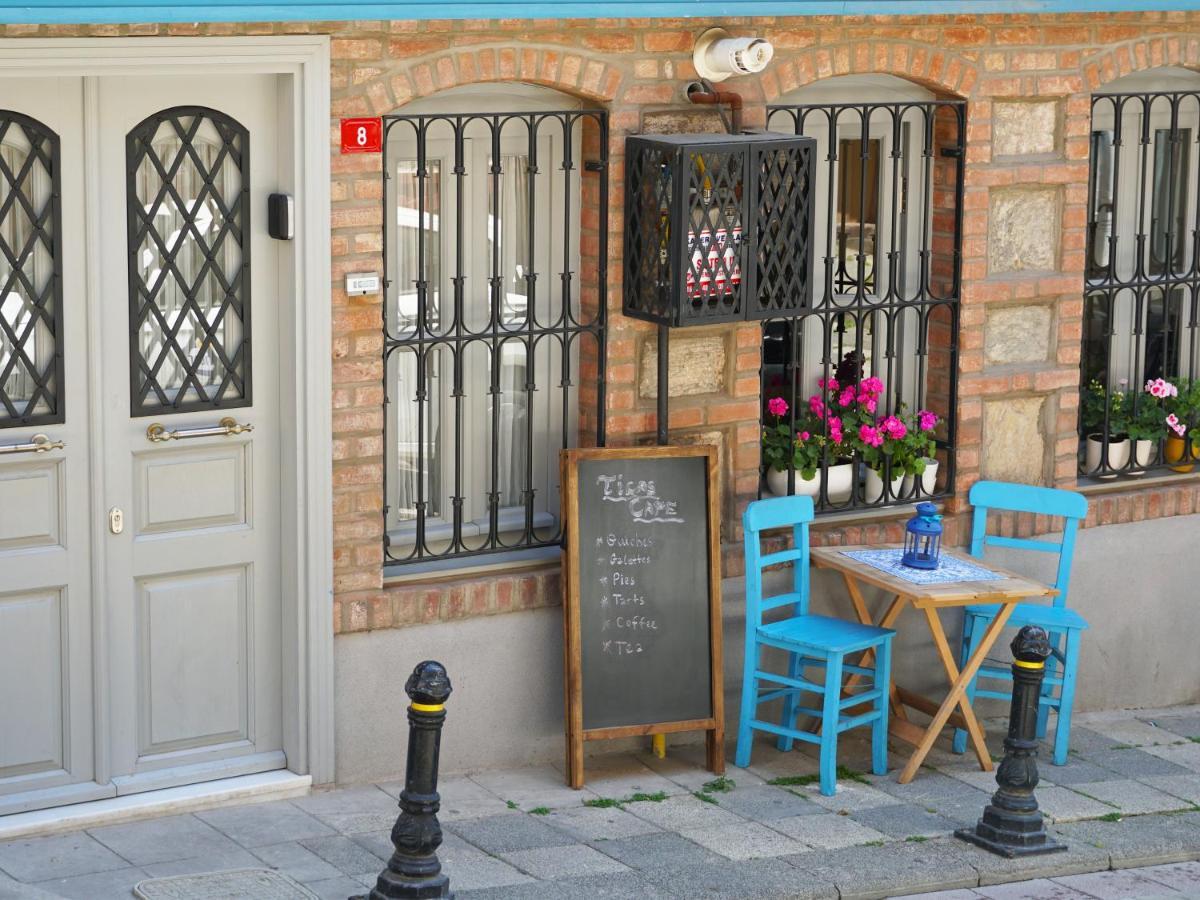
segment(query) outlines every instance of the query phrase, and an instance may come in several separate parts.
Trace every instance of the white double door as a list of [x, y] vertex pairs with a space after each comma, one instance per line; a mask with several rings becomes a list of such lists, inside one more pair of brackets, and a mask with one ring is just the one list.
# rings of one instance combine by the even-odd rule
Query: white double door
[[286, 246], [266, 235], [267, 194], [279, 189], [281, 105], [276, 76], [215, 74], [206, 76], [0, 78], [0, 300], [0, 478], [0, 814], [285, 767], [282, 741], [278, 271]]

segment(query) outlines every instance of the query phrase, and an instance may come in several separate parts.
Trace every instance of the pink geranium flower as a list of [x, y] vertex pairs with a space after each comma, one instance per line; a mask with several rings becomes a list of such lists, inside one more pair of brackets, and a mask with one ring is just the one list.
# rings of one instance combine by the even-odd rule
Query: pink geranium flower
[[818, 418], [824, 418], [825, 414], [825, 405], [818, 395], [814, 395], [809, 398], [809, 405], [811, 413]]
[[890, 439], [899, 440], [904, 438], [907, 434], [907, 427], [900, 419], [893, 415], [885, 418], [880, 424], [880, 428], [885, 435]]
[[1182, 423], [1174, 413], [1167, 416], [1166, 421], [1167, 425], [1180, 437], [1185, 436], [1187, 430], [1186, 426]]
[[927, 410], [922, 410], [918, 412], [918, 426], [921, 431], [930, 431], [934, 429], [937, 423], [938, 419], [937, 415]]
[[789, 406], [785, 399], [780, 396], [769, 399], [767, 406], [769, 414], [779, 417], [788, 414]]
[[884, 438], [880, 430], [867, 424], [862, 424], [859, 430], [859, 438], [866, 444], [872, 447], [878, 448], [882, 445]]
[[843, 408], [851, 405], [856, 400], [856, 393], [853, 386], [848, 386], [843, 388], [838, 398], [840, 404]]
[[844, 439], [844, 434], [842, 424], [842, 420], [838, 417], [834, 416], [830, 416], [828, 421], [830, 437], [833, 442], [838, 445], [842, 444]]
[[798, 438], [802, 441], [807, 441], [811, 438], [810, 432], [806, 431], [798, 432]]

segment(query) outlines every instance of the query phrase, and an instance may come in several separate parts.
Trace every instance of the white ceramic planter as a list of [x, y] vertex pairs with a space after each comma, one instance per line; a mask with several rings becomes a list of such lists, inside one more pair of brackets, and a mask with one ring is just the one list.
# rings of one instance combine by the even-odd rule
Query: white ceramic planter
[[[1103, 451], [1103, 440], [1101, 435], [1095, 434], [1087, 436], [1085, 455], [1085, 473], [1094, 477], [1105, 478], [1115, 477], [1116, 471], [1094, 474], [1100, 468]], [[1110, 470], [1119, 470], [1125, 467], [1129, 460], [1131, 447], [1129, 439], [1114, 440], [1110, 438], [1107, 450], [1107, 465]]]
[[[777, 470], [772, 468], [767, 471], [766, 479], [769, 490], [776, 496], [786, 496], [788, 492], [788, 474], [786, 470]], [[792, 493], [796, 495], [817, 497], [819, 493], [820, 475], [819, 470], [810, 481], [805, 481], [798, 470], [795, 474], [795, 487]]]
[[[922, 495], [932, 495], [935, 491], [937, 474], [939, 464], [937, 458], [925, 458], [926, 467], [921, 476], [921, 489]], [[901, 495], [908, 498], [913, 488], [914, 476], [910, 475], [904, 475], [901, 490]]]
[[[842, 503], [848, 499], [852, 490], [854, 465], [850, 463], [831, 465], [828, 469], [828, 497], [831, 502]], [[821, 477], [819, 469], [811, 480], [806, 481], [796, 472], [794, 494], [819, 498], [819, 488]], [[767, 471], [767, 485], [772, 494], [779, 496], [787, 496], [787, 472], [773, 469]]]
[[[1156, 454], [1156, 448], [1157, 442], [1150, 440], [1138, 440], [1134, 442], [1134, 458], [1136, 466], [1143, 469], [1153, 464]], [[1140, 475], [1145, 474], [1141, 470], [1130, 474]]]
[[[876, 503], [883, 495], [883, 478], [880, 473], [867, 466], [864, 487], [864, 498], [867, 503]], [[898, 498], [901, 494], [904, 476], [901, 474], [891, 479], [890, 490], [891, 499]]]

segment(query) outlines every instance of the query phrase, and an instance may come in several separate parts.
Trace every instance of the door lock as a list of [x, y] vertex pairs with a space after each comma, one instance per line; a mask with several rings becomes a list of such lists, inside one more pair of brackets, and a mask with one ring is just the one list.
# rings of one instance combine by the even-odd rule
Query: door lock
[[124, 515], [122, 510], [118, 507], [113, 507], [109, 512], [109, 527], [112, 534], [117, 535], [123, 533], [124, 523]]

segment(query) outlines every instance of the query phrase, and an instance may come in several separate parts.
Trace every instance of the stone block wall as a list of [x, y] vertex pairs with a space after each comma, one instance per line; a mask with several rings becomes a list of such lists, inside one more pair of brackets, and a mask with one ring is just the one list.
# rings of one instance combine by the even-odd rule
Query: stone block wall
[[[956, 496], [947, 504], [949, 539], [963, 541], [967, 489], [981, 477], [1074, 486], [1091, 93], [1125, 74], [1158, 66], [1200, 67], [1200, 11], [1102, 14], [778, 18], [722, 20], [734, 33], [762, 34], [776, 45], [776, 58], [762, 75], [733, 79], [724, 86], [744, 94], [748, 127], [765, 124], [764, 105], [819, 79], [858, 73], [889, 73], [968, 102], [962, 233]], [[383, 568], [383, 376], [380, 296], [347, 297], [342, 286], [346, 272], [382, 270], [380, 157], [336, 154], [338, 118], [400, 111], [409, 102], [461, 84], [519, 81], [547, 86], [608, 108], [611, 118], [607, 296], [583, 300], [608, 303], [607, 431], [613, 446], [653, 441], [656, 394], [654, 328], [620, 316], [623, 140], [636, 131], [719, 131], [716, 115], [684, 104], [681, 88], [695, 77], [689, 50], [708, 20], [597, 19], [565, 21], [542, 20], [390, 21], [186, 25], [0, 26], [0, 37], [323, 33], [332, 36], [332, 254], [335, 589], [334, 630], [352, 632], [555, 604], [559, 588], [556, 568], [386, 586]], [[721, 447], [727, 574], [738, 573], [737, 518], [757, 492], [760, 329], [747, 324], [682, 330], [671, 337], [671, 430], [675, 442], [715, 442]], [[1187, 514], [1197, 510], [1198, 481], [1184, 476], [1165, 483], [1111, 485], [1094, 498], [1088, 525]], [[900, 535], [902, 513], [820, 525], [815, 539], [836, 544], [894, 539]], [[583, 184], [583, 266], [598, 266], [598, 190]], [[946, 270], [946, 196], [934, 196], [935, 224], [943, 254], [934, 264]], [[594, 392], [583, 379], [581, 434], [595, 433]], [[1002, 522], [1010, 533], [1031, 534], [1048, 526], [1032, 517], [1013, 517]], [[934, 327], [940, 341], [951, 339], [945, 320]]]

